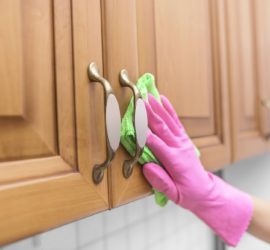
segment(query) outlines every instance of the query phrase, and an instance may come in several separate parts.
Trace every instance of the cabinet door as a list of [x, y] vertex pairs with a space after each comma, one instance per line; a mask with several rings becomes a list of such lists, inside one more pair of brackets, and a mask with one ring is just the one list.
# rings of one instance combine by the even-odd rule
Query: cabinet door
[[267, 0], [259, 0], [254, 2], [255, 22], [256, 51], [257, 59], [258, 79], [260, 90], [259, 89], [260, 104], [260, 108], [261, 128], [263, 136], [267, 139], [269, 145], [270, 127], [270, 73], [269, 69], [270, 61], [270, 25], [269, 27], [270, 19], [270, 2]]
[[[91, 183], [82, 163], [78, 170], [78, 162], [76, 146], [75, 103], [73, 75], [72, 28], [72, 10], [70, 1], [28, 0], [1, 0], [0, 5], [0, 134], [0, 245], [2, 245], [71, 221], [104, 209], [108, 207], [106, 180], [101, 186], [97, 187]], [[97, 60], [101, 64], [100, 19], [99, 1], [93, 1], [89, 3], [74, 1], [73, 10], [74, 30], [79, 29], [83, 18], [84, 24], [94, 22], [96, 29], [90, 29], [85, 33], [90, 42], [90, 37], [94, 36], [96, 40], [88, 43], [89, 50], [88, 59]], [[90, 17], [84, 14], [85, 6], [97, 14]], [[101, 117], [90, 114], [94, 118], [102, 122]], [[96, 151], [104, 149], [97, 145]], [[89, 87], [88, 83], [84, 80], [83, 84]], [[91, 160], [86, 167], [91, 168]], [[79, 54], [78, 48], [74, 53]], [[87, 65], [83, 65], [85, 72]], [[101, 131], [98, 136], [102, 137]]]
[[[124, 114], [131, 96], [130, 90], [120, 87], [119, 80], [119, 71], [125, 67], [134, 83], [144, 72], [152, 72], [156, 77], [156, 83], [161, 93], [167, 95], [172, 102], [192, 138], [201, 151], [203, 164], [209, 169], [214, 170], [219, 168], [223, 165], [230, 162], [228, 127], [228, 114], [226, 70], [226, 63], [224, 41], [223, 1], [213, 1], [201, 0], [185, 1], [171, 0], [167, 1], [157, 0], [153, 1], [133, 0], [114, 0], [103, 2], [104, 54], [104, 73], [115, 89], [121, 108], [122, 115]], [[139, 165], [135, 166], [133, 174], [128, 180], [124, 178], [122, 172], [122, 164], [129, 156], [121, 149], [114, 160], [112, 167], [109, 171], [112, 206], [116, 206], [149, 194], [151, 190], [144, 178]]]
[[152, 43], [155, 44], [155, 56], [157, 85], [161, 93], [165, 95], [170, 99], [186, 129], [195, 144], [200, 150], [202, 155], [201, 158], [204, 165], [208, 170], [216, 170], [230, 162], [229, 134], [228, 127], [229, 123], [228, 110], [228, 99], [226, 58], [224, 16], [224, 1], [204, 0], [194, 0], [188, 1], [180, 0], [167, 0], [169, 1], [156, 0], [154, 3], [154, 25], [155, 40], [152, 39]]
[[236, 1], [231, 0], [226, 1], [227, 7], [228, 42], [229, 54], [229, 72], [231, 91], [231, 101], [232, 127], [233, 149], [234, 160], [237, 160], [260, 153], [265, 151], [265, 141], [261, 133], [261, 121], [259, 111], [260, 102], [259, 97], [260, 92], [258, 79], [257, 78], [257, 65], [255, 49], [254, 14], [253, 16], [254, 1], [250, 0], [242, 0]]
[[[137, 25], [136, 6], [138, 1], [134, 0], [112, 0], [110, 1], [103, 1], [102, 12], [104, 13], [103, 17], [104, 55], [104, 75], [111, 83], [115, 92], [120, 105], [121, 115], [123, 116], [127, 108], [129, 102], [132, 95], [130, 89], [121, 87], [119, 81], [119, 72], [123, 69], [127, 69], [130, 79], [135, 82], [139, 78], [138, 55], [138, 44]], [[122, 172], [122, 166], [124, 161], [130, 157], [123, 148], [120, 148], [117, 153], [109, 170], [111, 202], [112, 207], [118, 206], [120, 205], [150, 194], [151, 190], [150, 187], [143, 176], [141, 171], [141, 167], [137, 164], [134, 168], [131, 178], [125, 179]], [[149, 3], [145, 2], [146, 6]]]

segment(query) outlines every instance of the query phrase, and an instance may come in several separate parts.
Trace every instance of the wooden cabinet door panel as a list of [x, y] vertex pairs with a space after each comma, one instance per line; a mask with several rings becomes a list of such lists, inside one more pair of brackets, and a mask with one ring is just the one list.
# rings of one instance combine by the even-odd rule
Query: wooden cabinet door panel
[[[77, 75], [83, 73], [87, 76], [87, 63], [80, 66], [77, 62], [85, 58], [80, 54], [84, 48], [84, 44], [80, 44], [75, 38], [73, 43], [74, 29], [81, 40], [86, 41], [85, 37], [81, 37], [79, 32], [84, 32], [89, 40], [93, 35], [97, 41], [88, 44], [91, 49], [89, 60], [95, 60], [101, 63], [101, 33], [99, 1], [37, 0], [2, 0], [0, 6], [0, 110], [0, 246], [7, 243], [44, 231], [71, 221], [108, 208], [108, 193], [106, 180], [98, 187], [93, 184], [90, 175], [92, 164], [87, 164], [88, 171], [84, 171], [86, 165], [78, 166], [82, 162], [77, 150], [76, 137], [79, 133], [79, 139], [88, 136], [96, 138], [93, 134], [83, 131], [82, 121], [80, 118], [77, 127], [75, 120], [75, 111], [76, 103], [74, 78], [76, 84], [76, 88], [81, 86]], [[100, 110], [103, 106], [98, 102], [90, 103], [92, 111], [94, 107]], [[97, 29], [89, 28], [88, 22], [95, 23]], [[87, 16], [86, 9], [93, 11], [96, 15]], [[101, 123], [101, 118], [92, 114], [92, 118]], [[88, 80], [83, 83], [90, 91]], [[102, 145], [97, 150], [104, 152]], [[104, 130], [98, 134], [104, 137]], [[76, 59], [74, 68], [73, 55]], [[82, 104], [78, 103], [79, 108], [83, 108]], [[82, 31], [83, 26], [87, 29]], [[79, 149], [81, 145], [79, 140]]]
[[[182, 119], [184, 124], [186, 123], [187, 130], [192, 136], [197, 137], [211, 135], [214, 133], [214, 127], [213, 82], [213, 63], [212, 59], [213, 49], [213, 43], [211, 35], [211, 24], [210, 7], [208, 1], [169, 1], [165, 3], [164, 1], [155, 1], [155, 8], [156, 51], [157, 65], [157, 80], [160, 91], [169, 97], [175, 107], [176, 111]], [[200, 126], [188, 126], [187, 124], [194, 119], [201, 123]]]
[[0, 48], [1, 52], [0, 65], [1, 70], [0, 75], [1, 79], [0, 106], [0, 161], [6, 161], [56, 155], [58, 148], [56, 137], [56, 130], [55, 97], [54, 65], [52, 13], [52, 4], [48, 1], [27, 1], [23, 4], [19, 1], [4, 1], [0, 2], [1, 34], [1, 44]]
[[239, 1], [227, 1], [227, 24], [229, 37], [228, 41], [229, 65], [229, 71], [231, 91], [231, 103], [233, 148], [234, 160], [238, 160], [250, 156], [260, 153], [265, 151], [265, 142], [261, 134], [259, 108], [259, 85], [257, 77], [257, 66], [255, 46], [254, 17], [253, 7], [254, 2], [250, 0], [250, 1], [241, 0]]
[[157, 84], [161, 93], [165, 94], [171, 101], [175, 108], [188, 133], [202, 152], [202, 160], [206, 168], [214, 170], [219, 168], [230, 161], [228, 125], [229, 124], [228, 113], [226, 67], [226, 54], [225, 41], [224, 12], [223, 14], [224, 1], [218, 1], [204, 0], [180, 1], [170, 0], [165, 2], [161, 0], [154, 1], [154, 14], [156, 54], [156, 70]]
[[[126, 110], [131, 97], [131, 93], [130, 89], [121, 87], [119, 81], [119, 72], [123, 69], [127, 70], [131, 80], [135, 82], [139, 78], [138, 69], [138, 50], [137, 31], [136, 0], [114, 0], [110, 1], [103, 1], [102, 9], [103, 15], [103, 29], [104, 41], [103, 45], [104, 53], [104, 75], [109, 80], [112, 85], [120, 105], [121, 115], [123, 116]], [[111, 202], [112, 208], [152, 193], [149, 185], [144, 178], [141, 171], [141, 167], [137, 164], [134, 168], [133, 174], [129, 179], [125, 179], [122, 173], [122, 166], [124, 161], [130, 157], [122, 147], [117, 152], [117, 153], [108, 172], [110, 181]]]
[[[197, 1], [156, 1], [114, 0], [102, 2], [103, 24], [104, 73], [113, 86], [119, 101], [122, 115], [124, 114], [131, 96], [130, 90], [120, 87], [119, 80], [119, 73], [122, 68], [127, 69], [131, 80], [135, 82], [139, 76], [147, 72], [153, 73], [156, 77], [158, 87], [161, 93], [167, 95], [174, 105], [195, 143], [200, 149], [202, 153], [202, 160], [207, 168], [213, 170], [230, 161], [228, 125], [228, 113], [226, 71], [226, 61], [224, 41], [224, 17], [222, 13], [223, 1], [217, 4], [213, 1], [200, 1], [197, 6]], [[124, 178], [122, 172], [122, 163], [129, 157], [122, 148], [117, 154], [109, 171], [112, 207], [118, 206], [151, 193], [151, 189], [142, 175], [141, 168], [138, 164], [134, 167], [133, 175], [128, 179]], [[194, 18], [194, 26], [188, 18]], [[174, 14], [170, 14], [172, 10]]]

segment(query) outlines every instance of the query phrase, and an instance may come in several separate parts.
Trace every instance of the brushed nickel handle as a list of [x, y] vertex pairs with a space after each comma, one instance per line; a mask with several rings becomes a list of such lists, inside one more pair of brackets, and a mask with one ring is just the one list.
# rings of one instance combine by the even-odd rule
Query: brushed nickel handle
[[136, 86], [137, 85], [133, 84], [129, 78], [127, 70], [123, 69], [120, 73], [119, 77], [120, 83], [123, 87], [128, 87], [132, 90], [133, 94], [134, 107], [133, 120], [134, 130], [135, 128], [136, 148], [135, 155], [129, 159], [124, 161], [123, 166], [123, 174], [125, 178], [129, 178], [132, 174], [134, 165], [136, 164], [142, 154], [144, 146], [145, 146], [147, 136], [148, 124], [147, 115], [145, 105], [140, 92]]
[[110, 166], [113, 159], [115, 155], [115, 153], [119, 146], [120, 140], [120, 135], [121, 117], [120, 112], [119, 105], [115, 96], [112, 88], [109, 82], [103, 77], [100, 74], [96, 64], [92, 62], [88, 68], [88, 77], [91, 82], [98, 82], [102, 84], [104, 91], [104, 104], [106, 135], [106, 141], [107, 157], [105, 161], [100, 164], [96, 164], [93, 169], [92, 176], [93, 180], [95, 184], [99, 184], [102, 180], [104, 176], [104, 171]]

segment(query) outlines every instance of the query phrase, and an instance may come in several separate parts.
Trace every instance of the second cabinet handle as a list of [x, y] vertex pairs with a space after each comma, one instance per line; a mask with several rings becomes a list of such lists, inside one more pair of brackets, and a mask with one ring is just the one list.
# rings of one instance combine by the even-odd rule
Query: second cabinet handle
[[136, 164], [143, 152], [143, 148], [144, 148], [146, 142], [148, 126], [148, 122], [146, 110], [145, 105], [139, 90], [138, 89], [135, 84], [132, 83], [129, 78], [127, 71], [124, 69], [121, 71], [119, 76], [120, 84], [125, 87], [129, 87], [132, 90], [133, 94], [134, 107], [133, 118], [133, 123], [135, 132], [136, 142], [136, 150], [135, 155], [131, 158], [127, 160], [124, 161], [123, 166], [123, 174], [125, 178], [126, 178], [130, 177], [133, 171], [133, 166]]
[[104, 175], [104, 170], [110, 166], [111, 162], [115, 155], [115, 153], [119, 146], [120, 140], [120, 135], [121, 117], [120, 112], [119, 105], [110, 84], [106, 79], [101, 76], [95, 63], [91, 63], [88, 68], [88, 76], [91, 82], [97, 82], [101, 83], [104, 89], [104, 97], [105, 119], [106, 135], [107, 153], [107, 157], [105, 161], [101, 164], [96, 164], [93, 169], [92, 176], [93, 180], [95, 184], [99, 184], [102, 180]]

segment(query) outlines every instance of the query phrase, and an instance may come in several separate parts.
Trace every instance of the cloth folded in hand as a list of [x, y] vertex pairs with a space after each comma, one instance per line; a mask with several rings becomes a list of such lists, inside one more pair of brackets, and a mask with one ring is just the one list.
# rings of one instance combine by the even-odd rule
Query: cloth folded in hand
[[[128, 152], [132, 157], [135, 153], [136, 148], [135, 131], [133, 123], [134, 101], [133, 102], [133, 96], [128, 106], [127, 110], [122, 119], [121, 128], [121, 143]], [[140, 92], [144, 100], [148, 101], [148, 93], [151, 93], [161, 104], [160, 95], [155, 85], [155, 80], [153, 75], [149, 73], [145, 73], [145, 74], [141, 76], [138, 80], [136, 85]], [[142, 165], [149, 162], [153, 162], [156, 163], [162, 167], [162, 165], [147, 146], [145, 146], [142, 154], [138, 162]], [[153, 189], [154, 194], [156, 203], [162, 207], [166, 206], [168, 199], [163, 193], [156, 191], [158, 190]], [[200, 156], [199, 150], [194, 146], [195, 149], [198, 156]]]
[[[122, 119], [121, 128], [121, 143], [124, 147], [129, 153], [131, 155], [135, 154], [136, 147], [135, 132], [133, 122], [134, 103], [133, 96], [129, 104], [126, 112]], [[148, 100], [148, 93], [150, 93], [160, 102], [160, 96], [158, 91], [155, 85], [154, 77], [151, 73], [147, 73], [139, 78], [136, 85], [140, 92], [144, 100]], [[153, 154], [149, 148], [146, 145], [142, 154], [138, 162], [142, 165], [149, 162], [154, 162], [160, 165], [160, 163]], [[164, 194], [153, 189], [154, 194], [156, 203], [162, 207], [166, 205], [168, 201], [168, 199]]]

